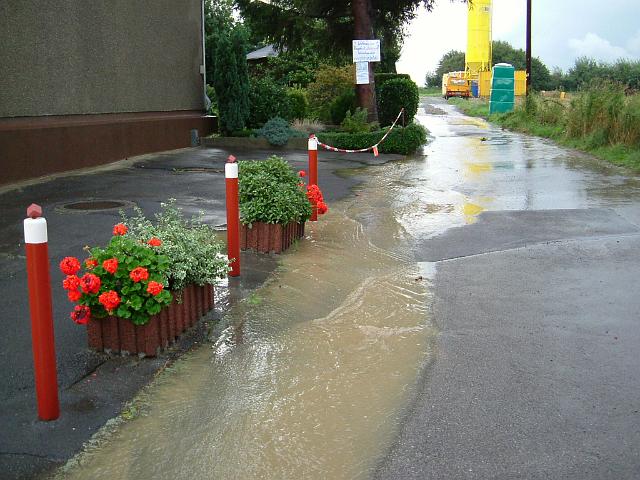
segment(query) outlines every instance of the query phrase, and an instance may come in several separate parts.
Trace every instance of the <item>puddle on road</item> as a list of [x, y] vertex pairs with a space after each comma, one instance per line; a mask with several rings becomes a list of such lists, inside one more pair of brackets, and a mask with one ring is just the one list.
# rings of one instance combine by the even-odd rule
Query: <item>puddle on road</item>
[[[308, 230], [311, 238], [299, 243], [296, 254], [284, 254], [274, 276], [250, 297], [232, 309], [227, 318], [229, 325], [217, 342], [182, 358], [143, 395], [139, 402], [147, 404], [147, 414], [122, 425], [104, 444], [80, 457], [79, 463], [62, 477], [73, 479], [98, 478], [289, 479], [312, 478], [348, 479], [367, 478], [380, 455], [385, 453], [392, 439], [418, 373], [428, 354], [433, 331], [428, 321], [429, 280], [434, 274], [433, 264], [414, 264], [402, 246], [403, 228], [397, 223], [393, 200], [386, 188], [359, 188], [359, 195], [332, 207], [331, 212]], [[374, 181], [390, 181], [404, 166], [392, 164], [367, 170]], [[366, 229], [357, 219], [365, 219]]]

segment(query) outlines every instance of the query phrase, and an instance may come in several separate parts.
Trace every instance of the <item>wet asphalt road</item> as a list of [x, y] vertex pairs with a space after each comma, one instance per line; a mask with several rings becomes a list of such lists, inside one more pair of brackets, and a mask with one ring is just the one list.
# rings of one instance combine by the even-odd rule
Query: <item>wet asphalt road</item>
[[[226, 223], [224, 175], [224, 163], [231, 152], [240, 160], [263, 159], [276, 153], [287, 158], [296, 170], [307, 168], [307, 153], [287, 151], [230, 151], [212, 148], [195, 148], [147, 155], [91, 173], [65, 176], [0, 192], [0, 289], [3, 293], [0, 326], [5, 335], [0, 336], [0, 446], [0, 479], [27, 478], [61, 464], [73, 455], [105, 422], [119, 413], [124, 403], [132, 398], [164, 364], [206, 337], [207, 332], [233, 303], [244, 297], [263, 282], [277, 265], [277, 257], [242, 253], [242, 277], [218, 289], [217, 309], [173, 350], [154, 359], [110, 357], [87, 349], [86, 330], [69, 319], [71, 305], [61, 287], [62, 275], [57, 265], [63, 257], [69, 255], [85, 258], [83, 246], [104, 245], [111, 236], [112, 226], [120, 221], [118, 209], [90, 211], [69, 211], [64, 208], [69, 203], [93, 200], [126, 201], [124, 210], [131, 215], [131, 205], [139, 205], [149, 216], [160, 210], [160, 203], [173, 197], [188, 216], [204, 211], [204, 221], [214, 226]], [[38, 422], [35, 398], [22, 224], [28, 205], [33, 202], [41, 204], [48, 223], [55, 334], [61, 409], [61, 418], [54, 422]], [[361, 181], [355, 176], [344, 177], [337, 172], [401, 158], [393, 155], [374, 156], [365, 154], [346, 157], [342, 154], [323, 152], [319, 158], [319, 172], [325, 197], [330, 202], [346, 196], [352, 187]]]
[[[515, 134], [460, 115], [438, 98], [427, 102], [446, 111], [446, 115], [422, 115], [421, 120], [434, 134], [425, 165], [406, 179], [406, 186], [414, 195], [397, 198], [408, 213], [404, 221], [417, 260], [436, 264], [432, 320], [439, 329], [434, 353], [420, 377], [414, 399], [406, 414], [393, 448], [378, 465], [375, 479], [538, 479], [640, 479], [640, 280], [640, 179], [578, 153], [560, 148], [544, 140]], [[416, 202], [431, 215], [417, 214]]]

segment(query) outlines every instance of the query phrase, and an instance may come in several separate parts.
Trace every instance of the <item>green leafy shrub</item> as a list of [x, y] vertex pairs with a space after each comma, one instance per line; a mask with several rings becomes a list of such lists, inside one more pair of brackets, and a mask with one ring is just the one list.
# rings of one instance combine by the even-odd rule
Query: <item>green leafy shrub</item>
[[355, 74], [355, 66], [351, 65], [343, 67], [338, 67], [326, 65], [322, 65], [315, 71], [315, 81], [309, 84], [307, 88], [309, 105], [310, 112], [317, 116], [323, 122], [331, 122], [331, 114], [330, 107], [333, 101], [343, 93], [353, 89]]
[[[404, 128], [397, 126], [394, 129], [379, 147], [379, 153], [392, 153], [404, 155], [414, 154], [426, 142], [427, 134], [425, 129], [420, 125], [415, 123], [411, 123]], [[339, 148], [348, 149], [360, 149], [369, 147], [377, 143], [384, 135], [387, 129], [366, 133], [358, 133], [354, 134], [346, 133], [322, 133], [317, 136], [322, 142]]]
[[405, 124], [411, 123], [417, 111], [419, 100], [419, 91], [417, 86], [413, 81], [402, 78], [390, 80], [384, 83], [380, 90], [380, 97], [378, 100], [378, 114], [380, 123], [383, 127], [392, 124], [402, 107], [405, 109], [404, 118]]
[[292, 129], [287, 121], [279, 117], [274, 117], [267, 121], [263, 127], [256, 131], [257, 135], [266, 138], [270, 144], [278, 146], [284, 145], [288, 142], [289, 138], [297, 137], [301, 138], [307, 136], [302, 133]]
[[353, 114], [349, 110], [341, 124], [341, 131], [348, 133], [361, 133], [370, 132], [373, 128], [375, 124], [367, 122], [368, 111], [365, 109], [357, 107]]
[[139, 242], [145, 242], [150, 238], [155, 237], [161, 240], [162, 244], [156, 247], [159, 253], [163, 254], [169, 259], [167, 273], [169, 284], [169, 288], [173, 290], [181, 290], [186, 284], [194, 283], [199, 285], [210, 284], [225, 276], [229, 270], [227, 257], [223, 254], [223, 244], [217, 240], [215, 232], [213, 228], [203, 223], [201, 216], [188, 219], [184, 218], [182, 211], [176, 205], [175, 199], [170, 199], [165, 203], [161, 203], [161, 212], [155, 215], [155, 222], [150, 221], [141, 209], [135, 208], [136, 216], [128, 217], [121, 212], [123, 222], [129, 229], [127, 236], [135, 239]]
[[306, 116], [308, 108], [308, 102], [305, 90], [300, 88], [292, 88], [287, 90], [287, 94], [289, 98], [289, 102], [291, 107], [290, 115], [291, 119], [304, 119]]
[[376, 73], [374, 76], [375, 81], [375, 85], [376, 97], [379, 98], [380, 94], [380, 90], [383, 84], [390, 80], [398, 79], [399, 78], [412, 80], [409, 74], [387, 73]]
[[243, 224], [251, 224], [257, 222], [286, 224], [292, 222], [303, 222], [309, 219], [311, 215], [311, 206], [304, 190], [299, 184], [300, 179], [287, 162], [280, 157], [272, 156], [266, 160], [260, 161], [239, 161], [239, 195], [241, 220]]
[[276, 84], [273, 80], [267, 77], [261, 78], [252, 78], [250, 84], [249, 100], [250, 106], [250, 114], [248, 120], [248, 125], [253, 128], [258, 128], [265, 124], [270, 118], [279, 117], [286, 119], [291, 119], [291, 107], [290, 100], [285, 87]]
[[330, 106], [330, 110], [331, 122], [335, 125], [340, 125], [346, 116], [348, 111], [354, 111], [357, 107], [357, 101], [355, 93], [353, 89], [344, 92], [334, 99]]
[[255, 135], [255, 133], [253, 129], [245, 128], [245, 129], [233, 131], [230, 136], [235, 137], [251, 137]]

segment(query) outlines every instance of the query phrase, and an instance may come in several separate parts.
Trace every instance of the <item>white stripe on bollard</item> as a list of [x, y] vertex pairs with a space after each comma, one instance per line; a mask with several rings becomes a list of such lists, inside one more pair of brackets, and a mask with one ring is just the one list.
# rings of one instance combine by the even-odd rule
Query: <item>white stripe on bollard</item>
[[27, 218], [23, 220], [25, 244], [40, 244], [48, 242], [47, 227], [46, 218], [38, 217], [40, 218]]
[[225, 166], [225, 178], [238, 178], [238, 164], [236, 163], [226, 163]]

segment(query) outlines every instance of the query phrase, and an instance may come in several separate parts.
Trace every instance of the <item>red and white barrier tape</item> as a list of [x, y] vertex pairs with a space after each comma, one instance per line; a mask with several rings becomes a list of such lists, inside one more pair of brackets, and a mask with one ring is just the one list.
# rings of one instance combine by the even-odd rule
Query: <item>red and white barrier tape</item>
[[372, 150], [375, 156], [378, 156], [378, 147], [387, 137], [393, 129], [400, 118], [404, 111], [403, 107], [389, 129], [379, 141], [375, 144], [369, 147], [361, 149], [342, 149], [328, 145], [323, 143], [312, 133], [311, 138], [315, 138], [320, 146], [327, 150], [336, 152], [349, 153], [359, 153], [366, 152]]

